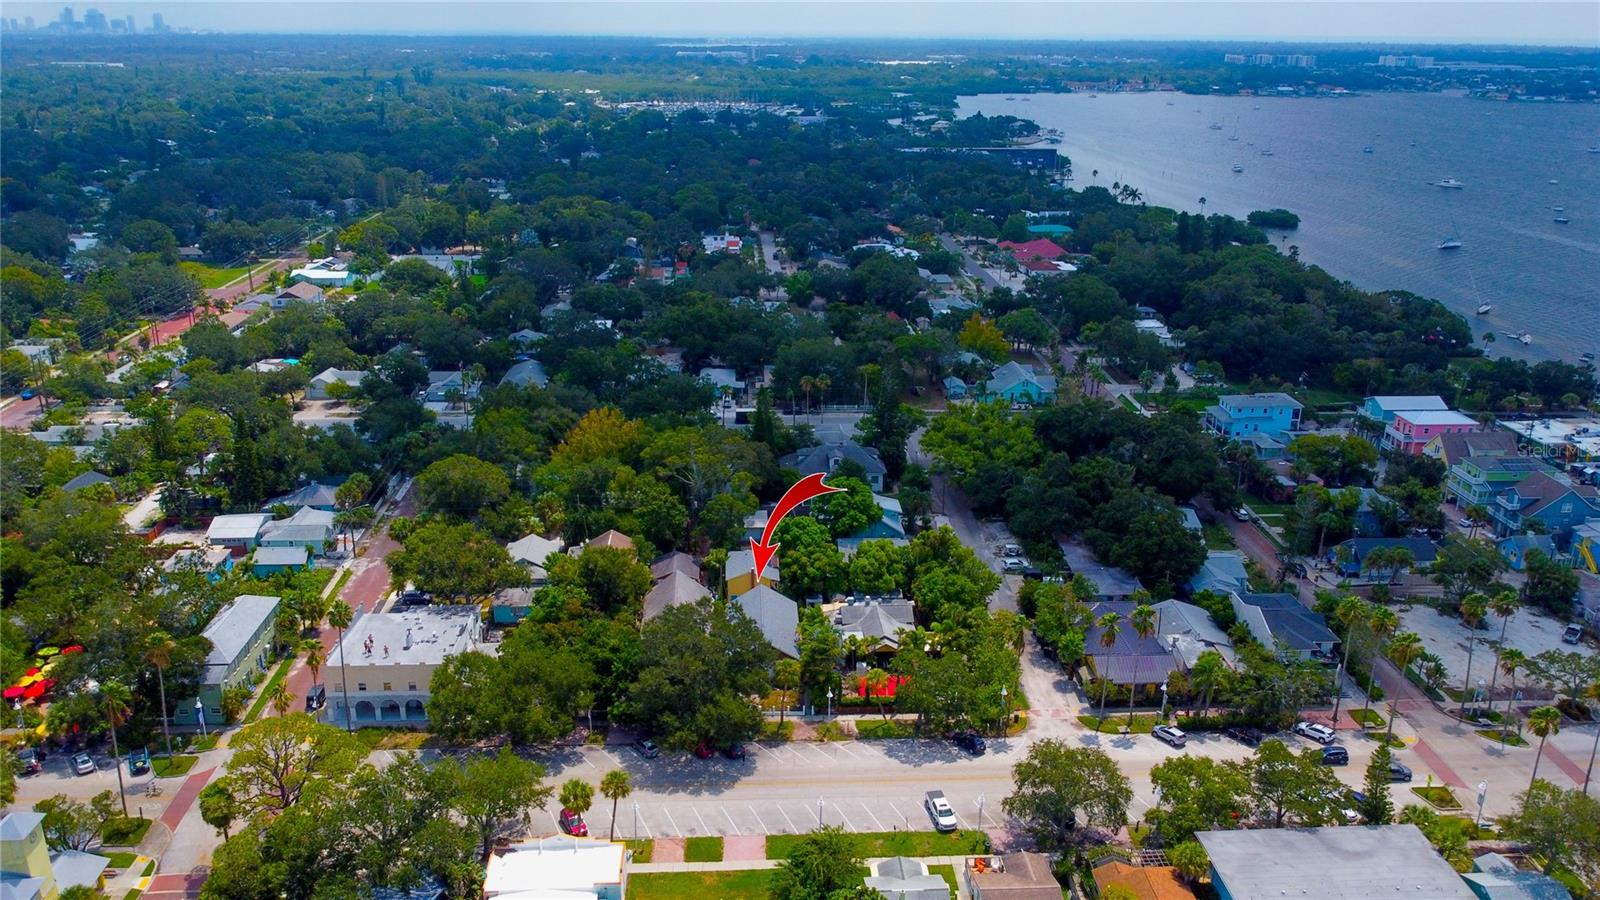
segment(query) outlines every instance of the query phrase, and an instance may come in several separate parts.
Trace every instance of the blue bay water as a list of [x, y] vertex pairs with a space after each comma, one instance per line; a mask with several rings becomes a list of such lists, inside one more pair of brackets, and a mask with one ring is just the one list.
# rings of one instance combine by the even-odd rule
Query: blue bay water
[[[960, 97], [959, 114], [1018, 115], [1064, 133], [1058, 150], [1071, 159], [1075, 187], [1132, 183], [1148, 203], [1188, 210], [1227, 213], [1242, 219], [1250, 210], [1283, 207], [1300, 215], [1302, 225], [1283, 242], [1301, 247], [1302, 257], [1366, 290], [1402, 289], [1438, 299], [1470, 320], [1476, 334], [1497, 333], [1491, 352], [1535, 360], [1556, 358], [1574, 361], [1581, 352], [1600, 352], [1600, 154], [1586, 151], [1600, 144], [1600, 104], [1497, 103], [1448, 94], [1385, 94], [1335, 99], [1079, 93]], [[1466, 183], [1459, 191], [1429, 185], [1448, 176]], [[1464, 244], [1460, 250], [1438, 250], [1439, 241], [1453, 234]], [[1525, 331], [1534, 339], [1526, 348], [1503, 333]], [[1485, 302], [1495, 307], [1488, 316], [1473, 314]]]

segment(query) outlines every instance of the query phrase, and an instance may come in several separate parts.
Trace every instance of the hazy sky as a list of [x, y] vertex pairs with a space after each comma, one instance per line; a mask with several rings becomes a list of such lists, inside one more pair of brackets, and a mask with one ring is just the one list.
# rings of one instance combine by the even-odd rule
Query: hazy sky
[[[1419, 0], [1380, 2], [1281, 2], [1277, 0], [1230, 2], [1105, 0], [1040, 2], [878, 2], [770, 0], [707, 2], [586, 0], [582, 2], [389, 2], [385, 0], [214, 2], [187, 1], [79, 3], [72, 4], [79, 16], [92, 5], [113, 18], [133, 14], [143, 29], [152, 12], [162, 12], [170, 25], [217, 31], [436, 34], [501, 34], [820, 37], [1111, 38], [1444, 42], [1600, 45], [1600, 2], [1426, 2]], [[9, 17], [33, 16], [40, 23], [58, 16], [63, 3], [7, 2], [3, 14]]]

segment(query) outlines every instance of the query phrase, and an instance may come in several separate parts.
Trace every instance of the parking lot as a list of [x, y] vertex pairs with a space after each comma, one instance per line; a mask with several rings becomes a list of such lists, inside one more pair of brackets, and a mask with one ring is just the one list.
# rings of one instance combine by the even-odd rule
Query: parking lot
[[[1427, 651], [1439, 656], [1450, 674], [1450, 683], [1458, 688], [1467, 667], [1467, 633], [1459, 617], [1444, 614], [1428, 606], [1417, 605], [1401, 612], [1401, 631], [1414, 631], [1420, 636]], [[1561, 643], [1561, 635], [1567, 623], [1533, 610], [1519, 609], [1511, 618], [1506, 630], [1506, 645], [1519, 649], [1530, 657], [1548, 650], [1571, 650], [1579, 648]], [[1494, 651], [1491, 642], [1500, 638], [1501, 620], [1491, 613], [1476, 633], [1478, 642], [1473, 652], [1472, 679], [1475, 683], [1481, 679], [1486, 685], [1490, 679]], [[1502, 675], [1496, 685], [1497, 693], [1510, 682]], [[1518, 679], [1519, 688], [1526, 681], [1522, 678]]]

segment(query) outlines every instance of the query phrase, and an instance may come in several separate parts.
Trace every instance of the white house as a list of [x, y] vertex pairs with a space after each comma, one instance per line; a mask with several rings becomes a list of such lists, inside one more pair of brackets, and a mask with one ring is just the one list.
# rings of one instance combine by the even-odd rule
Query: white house
[[354, 725], [424, 724], [427, 719], [426, 705], [430, 695], [429, 684], [434, 672], [447, 658], [480, 648], [482, 627], [480, 608], [474, 605], [434, 605], [399, 612], [370, 613], [357, 618], [329, 658], [325, 676], [329, 695], [326, 717], [331, 724], [346, 724], [345, 697], [348, 693]]
[[335, 383], [342, 383], [352, 389], [359, 388], [366, 372], [358, 370], [345, 370], [329, 367], [311, 378], [305, 396], [307, 400], [329, 400], [328, 387]]
[[208, 527], [207, 534], [207, 542], [217, 546], [250, 549], [256, 545], [261, 529], [273, 519], [270, 513], [218, 515], [214, 518]]
[[348, 270], [347, 265], [336, 257], [328, 257], [308, 262], [306, 266], [291, 270], [289, 278], [290, 282], [308, 282], [320, 288], [337, 287], [346, 287], [354, 283], [356, 274]]
[[597, 900], [620, 900], [624, 897], [627, 875], [628, 849], [623, 843], [590, 838], [578, 838], [563, 835], [524, 841], [494, 849], [487, 863], [483, 887], [483, 898], [593, 898]]

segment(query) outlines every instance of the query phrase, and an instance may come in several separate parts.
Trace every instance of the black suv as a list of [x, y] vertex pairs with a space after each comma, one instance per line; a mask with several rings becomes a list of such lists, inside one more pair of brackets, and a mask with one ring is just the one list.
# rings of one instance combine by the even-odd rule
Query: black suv
[[975, 756], [983, 755], [986, 751], [986, 743], [982, 736], [974, 731], [960, 731], [951, 735], [951, 740], [960, 748]]
[[1264, 737], [1263, 733], [1256, 728], [1245, 726], [1230, 726], [1223, 730], [1224, 735], [1250, 747], [1259, 746]]
[[1321, 763], [1329, 766], [1345, 765], [1349, 764], [1349, 755], [1347, 749], [1340, 745], [1333, 745], [1322, 748]]

